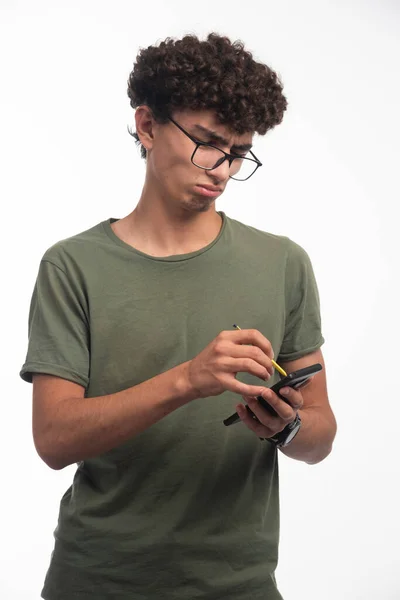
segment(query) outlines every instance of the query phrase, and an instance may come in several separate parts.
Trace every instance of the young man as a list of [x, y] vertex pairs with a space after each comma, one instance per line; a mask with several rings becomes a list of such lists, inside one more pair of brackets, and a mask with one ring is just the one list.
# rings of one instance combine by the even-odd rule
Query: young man
[[[121, 219], [111, 218], [48, 248], [41, 261], [29, 312], [29, 347], [20, 377], [33, 384], [33, 435], [38, 454], [54, 470], [78, 462], [73, 484], [62, 498], [53, 554], [41, 596], [47, 600], [104, 600], [281, 599], [275, 580], [279, 537], [278, 448], [288, 456], [312, 464], [323, 460], [331, 450], [337, 427], [328, 399], [324, 368], [301, 391], [288, 388], [286, 403], [267, 388], [280, 380], [271, 360], [275, 358], [288, 373], [319, 361], [324, 367], [318, 291], [308, 254], [295, 241], [247, 226], [215, 210], [215, 202], [231, 179], [247, 180], [262, 164], [251, 150], [254, 132], [262, 135], [281, 121], [287, 104], [279, 80], [271, 69], [254, 61], [241, 44], [211, 33], [204, 42], [191, 35], [142, 50], [129, 78], [128, 94], [135, 112], [136, 137], [146, 162], [146, 176], [141, 198], [132, 213]], [[243, 423], [226, 428], [222, 421], [237, 409]], [[273, 417], [253, 399], [260, 394], [277, 410]], [[239, 409], [241, 397], [252, 407], [258, 422]], [[285, 441], [294, 421], [298, 433], [286, 447], [277, 445]]]

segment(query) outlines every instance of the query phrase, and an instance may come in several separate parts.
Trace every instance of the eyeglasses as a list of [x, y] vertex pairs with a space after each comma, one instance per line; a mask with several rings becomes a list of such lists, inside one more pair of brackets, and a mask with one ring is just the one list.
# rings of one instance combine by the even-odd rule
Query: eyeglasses
[[249, 151], [253, 159], [243, 156], [230, 154], [225, 152], [219, 148], [210, 144], [200, 141], [187, 132], [177, 123], [169, 116], [169, 120], [173, 123], [190, 139], [197, 145], [191, 157], [191, 162], [196, 166], [202, 169], [209, 170], [213, 170], [220, 166], [226, 160], [228, 160], [229, 166], [230, 178], [239, 181], [244, 181], [250, 178], [262, 164], [253, 153]]

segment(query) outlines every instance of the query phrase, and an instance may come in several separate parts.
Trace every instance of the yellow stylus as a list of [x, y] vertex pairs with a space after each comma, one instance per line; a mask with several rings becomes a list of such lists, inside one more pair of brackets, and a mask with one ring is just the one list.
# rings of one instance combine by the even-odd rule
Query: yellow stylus
[[[287, 374], [284, 369], [277, 364], [272, 358], [271, 361], [274, 367], [281, 375], [286, 376], [287, 376]], [[234, 324], [233, 327], [239, 330], [241, 330], [241, 329], [238, 325]]]

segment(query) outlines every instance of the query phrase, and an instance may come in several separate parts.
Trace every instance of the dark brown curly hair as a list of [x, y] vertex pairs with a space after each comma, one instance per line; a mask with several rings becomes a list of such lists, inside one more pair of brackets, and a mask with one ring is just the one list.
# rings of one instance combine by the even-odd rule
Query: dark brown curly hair
[[[221, 124], [225, 124], [238, 135], [248, 132], [264, 134], [282, 121], [284, 112], [287, 107], [287, 101], [282, 92], [283, 86], [276, 73], [266, 65], [255, 61], [250, 52], [244, 50], [244, 44], [240, 41], [231, 42], [228, 37], [210, 33], [205, 41], [200, 41], [196, 35], [186, 35], [178, 41], [168, 37], [157, 46], [150, 46], [140, 51], [128, 80], [128, 94], [132, 108], [147, 104], [157, 122], [166, 123], [175, 109], [214, 109]], [[131, 132], [128, 127], [129, 132], [141, 147], [141, 156], [146, 159], [146, 149], [141, 145], [137, 132]]]

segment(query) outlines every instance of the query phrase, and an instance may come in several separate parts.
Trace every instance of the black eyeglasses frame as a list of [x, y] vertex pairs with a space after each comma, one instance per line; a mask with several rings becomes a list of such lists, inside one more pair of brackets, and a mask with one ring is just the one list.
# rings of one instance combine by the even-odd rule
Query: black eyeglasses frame
[[[227, 153], [220, 148], [211, 144], [201, 141], [196, 138], [189, 133], [171, 117], [167, 118], [174, 124], [190, 139], [196, 144], [194, 151], [191, 157], [191, 162], [197, 167], [202, 169], [211, 171], [215, 169], [221, 165], [226, 160], [228, 160], [230, 168], [233, 161], [238, 159], [243, 160], [251, 160], [249, 161], [254, 162], [258, 165], [253, 172], [245, 179], [236, 179], [235, 177], [229, 176], [232, 179], [238, 181], [246, 181], [255, 174], [255, 173], [262, 164], [259, 160], [250, 149], [249, 151], [253, 158], [253, 159], [245, 157], [238, 156]], [[224, 154], [224, 157], [217, 161], [216, 165], [211, 168], [202, 167], [193, 162], [193, 158], [199, 146], [205, 146], [213, 148]]]

